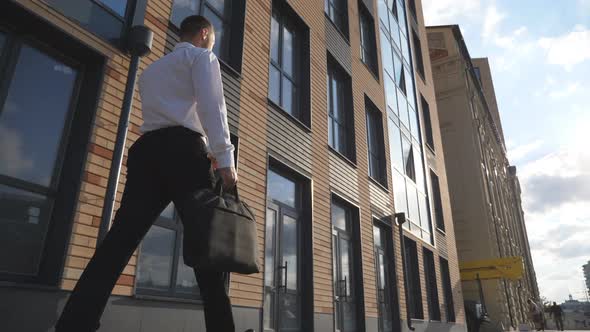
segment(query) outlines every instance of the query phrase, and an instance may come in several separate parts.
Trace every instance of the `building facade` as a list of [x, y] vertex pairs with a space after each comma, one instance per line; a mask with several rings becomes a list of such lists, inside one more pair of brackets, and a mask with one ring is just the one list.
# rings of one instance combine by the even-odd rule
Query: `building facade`
[[[460, 263], [514, 256], [522, 256], [525, 266], [523, 279], [516, 281], [501, 279], [483, 280], [482, 286], [486, 308], [495, 329], [514, 329], [528, 321], [526, 302], [529, 298], [540, 299], [530, 252], [520, 197], [520, 187], [515, 167], [509, 166], [489, 65], [487, 59], [471, 59], [458, 26], [427, 27], [430, 57], [432, 62], [441, 131], [449, 180], [449, 187]], [[463, 281], [464, 300], [480, 302], [479, 287], [475, 281]]]
[[[178, 27], [183, 18], [194, 13], [208, 17], [216, 27], [217, 43], [214, 51], [220, 58], [231, 133], [236, 148], [240, 193], [255, 212], [258, 221], [259, 253], [265, 271], [256, 275], [231, 275], [228, 284], [238, 331], [253, 328], [257, 331], [402, 331], [412, 325], [418, 330], [465, 331], [463, 301], [441, 135], [420, 1], [345, 0], [307, 1], [201, 0], [82, 0], [74, 2], [55, 0], [13, 0], [0, 3], [0, 261], [0, 331], [50, 331], [67, 298], [96, 249], [102, 213], [131, 59], [125, 50], [125, 37], [131, 26], [144, 25], [154, 32], [152, 52], [140, 60], [139, 71], [171, 50], [178, 41]], [[181, 260], [182, 228], [172, 204], [163, 211], [119, 278], [101, 321], [101, 331], [184, 331], [205, 328], [198, 287], [192, 272]], [[135, 95], [126, 142], [127, 149], [139, 136], [141, 99]], [[125, 188], [126, 149], [115, 208]], [[400, 235], [394, 214], [403, 212], [408, 219]]]

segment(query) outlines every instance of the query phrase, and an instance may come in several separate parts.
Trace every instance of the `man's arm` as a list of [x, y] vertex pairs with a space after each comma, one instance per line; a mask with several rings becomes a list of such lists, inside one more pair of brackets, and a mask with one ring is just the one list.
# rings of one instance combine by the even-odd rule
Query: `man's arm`
[[197, 112], [201, 123], [208, 139], [209, 146], [213, 155], [217, 161], [219, 169], [234, 166], [233, 154], [234, 148], [230, 140], [230, 136], [227, 118], [227, 113], [221, 78], [220, 66], [217, 58], [212, 52], [208, 51], [198, 56], [193, 64], [192, 69], [193, 86], [195, 93], [197, 104]]

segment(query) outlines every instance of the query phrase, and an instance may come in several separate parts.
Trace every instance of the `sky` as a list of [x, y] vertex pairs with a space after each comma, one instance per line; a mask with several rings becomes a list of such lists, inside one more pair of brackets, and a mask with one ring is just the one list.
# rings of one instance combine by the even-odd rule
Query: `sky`
[[510, 163], [516, 165], [523, 190], [523, 205], [532, 253], [541, 295], [552, 301], [565, 301], [570, 293], [575, 299], [585, 299], [582, 265], [590, 260], [590, 150], [586, 145], [590, 130], [590, 10], [590, 0], [423, 0], [424, 14], [427, 25], [459, 24], [471, 57], [489, 57]]

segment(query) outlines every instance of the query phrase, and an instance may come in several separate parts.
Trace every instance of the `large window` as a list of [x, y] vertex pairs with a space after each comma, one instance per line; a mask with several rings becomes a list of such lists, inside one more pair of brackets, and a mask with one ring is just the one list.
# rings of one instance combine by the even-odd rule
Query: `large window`
[[422, 51], [421, 42], [416, 32], [412, 29], [412, 34], [414, 46], [414, 56], [416, 63], [416, 67], [423, 80], [425, 81], [425, 71], [423, 57]]
[[422, 95], [420, 95], [422, 111], [422, 115], [425, 131], [425, 135], [426, 143], [431, 150], [435, 151], [433, 132], [430, 112], [430, 108], [428, 103]]
[[443, 211], [441, 194], [440, 187], [439, 179], [437, 175], [430, 169], [431, 186], [432, 192], [432, 198], [434, 210], [434, 214], [437, 228], [445, 232], [445, 225]]
[[368, 99], [366, 101], [367, 140], [368, 144], [369, 172], [369, 175], [374, 179], [384, 186], [387, 186], [386, 159], [385, 154], [383, 130], [383, 120], [380, 112]]
[[375, 27], [373, 18], [363, 2], [359, 0], [359, 11], [361, 47], [361, 59], [369, 68], [374, 74], [378, 76], [377, 49], [375, 39]]
[[307, 74], [309, 63], [306, 58], [309, 51], [308, 34], [308, 29], [293, 10], [281, 1], [274, 1], [271, 23], [271, 46], [269, 72], [269, 99], [275, 104], [292, 116], [308, 125], [308, 107], [309, 100], [307, 92], [309, 83]]
[[325, 0], [325, 13], [345, 37], [348, 38], [348, 13], [347, 0]]
[[350, 78], [334, 61], [330, 60], [328, 64], [327, 86], [329, 111], [329, 145], [336, 151], [353, 162], [355, 161], [353, 112], [351, 98], [352, 91]]
[[182, 225], [180, 219], [175, 211], [173, 204], [170, 204], [162, 213], [158, 219], [148, 232], [142, 243], [137, 268], [136, 290], [138, 294], [147, 295], [199, 299], [199, 290], [193, 270], [185, 265], [182, 256]]
[[420, 274], [418, 257], [417, 252], [417, 246], [416, 242], [404, 236], [405, 255], [406, 257], [408, 297], [407, 302], [409, 317], [415, 319], [424, 319], [422, 300], [422, 294], [420, 280]]
[[[72, 106], [76, 103], [79, 77], [80, 73], [77, 67], [66, 59], [61, 58], [13, 35], [9, 37], [0, 30], [0, 63], [9, 64], [0, 68], [1, 77], [0, 108], [0, 242], [2, 246], [0, 253], [0, 274], [24, 275], [33, 277], [39, 274], [47, 239], [51, 224], [52, 211], [58, 194], [59, 178], [63, 166], [66, 141], [69, 134], [73, 110]], [[33, 92], [35, 97], [31, 98]]]
[[440, 263], [442, 282], [444, 299], [445, 307], [447, 322], [455, 322], [455, 315], [453, 295], [453, 290], [451, 282], [449, 267], [448, 261], [440, 256]]
[[379, 6], [381, 55], [383, 66], [383, 77], [386, 99], [389, 142], [395, 204], [396, 212], [405, 212], [410, 222], [403, 226], [425, 241], [432, 243], [431, 224], [425, 181], [424, 153], [422, 147], [422, 138], [416, 104], [414, 78], [411, 68], [411, 60], [408, 53], [409, 48], [406, 15], [403, 3], [399, 0], [386, 1], [379, 0]]
[[245, 0], [234, 0], [230, 1], [222, 0], [174, 0], [170, 20], [176, 27], [180, 27], [182, 20], [188, 16], [193, 15], [202, 15], [209, 19], [215, 28], [216, 42], [213, 51], [220, 59], [235, 69], [240, 68], [241, 57], [242, 49], [241, 51], [243, 32], [243, 17], [245, 8]]
[[332, 206], [332, 227], [333, 277], [334, 300], [335, 314], [335, 331], [352, 332], [359, 330], [362, 314], [362, 289], [360, 265], [360, 249], [354, 244], [358, 242], [358, 235], [356, 231], [355, 222], [358, 218], [358, 214], [355, 214], [353, 208], [337, 199], [333, 199]]
[[427, 293], [427, 297], [429, 316], [429, 320], [440, 321], [441, 319], [441, 315], [439, 301], [438, 290], [434, 257], [433, 252], [425, 248], [424, 247], [423, 252], [424, 269], [426, 289]]

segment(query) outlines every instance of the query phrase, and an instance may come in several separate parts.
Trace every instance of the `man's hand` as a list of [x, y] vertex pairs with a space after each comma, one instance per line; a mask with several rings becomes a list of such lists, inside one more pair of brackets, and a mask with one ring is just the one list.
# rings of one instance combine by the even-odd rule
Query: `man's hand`
[[222, 180], [223, 184], [223, 188], [227, 191], [233, 188], [236, 184], [238, 180], [237, 176], [237, 172], [233, 166], [232, 167], [222, 168], [217, 169], [218, 172]]

